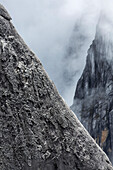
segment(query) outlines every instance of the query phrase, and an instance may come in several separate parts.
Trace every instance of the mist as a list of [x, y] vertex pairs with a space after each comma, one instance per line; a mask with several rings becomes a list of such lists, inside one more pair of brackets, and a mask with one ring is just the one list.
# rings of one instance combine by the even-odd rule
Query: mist
[[[1, 2], [9, 12], [13, 20], [12, 21], [20, 35], [22, 36], [24, 40], [33, 51], [38, 57], [42, 63], [49, 76], [55, 84], [59, 92], [66, 101], [68, 105], [72, 105], [74, 93], [75, 92], [76, 84], [82, 72], [84, 67], [88, 49], [91, 43], [94, 38], [96, 30], [96, 27], [100, 13], [103, 9], [109, 16], [109, 11], [112, 7], [112, 1], [108, 2], [99, 0], [64, 0], [60, 1], [54, 0], [34, 0], [30, 1], [26, 0], [1, 0]], [[113, 15], [112, 10], [110, 10], [112, 17]]]

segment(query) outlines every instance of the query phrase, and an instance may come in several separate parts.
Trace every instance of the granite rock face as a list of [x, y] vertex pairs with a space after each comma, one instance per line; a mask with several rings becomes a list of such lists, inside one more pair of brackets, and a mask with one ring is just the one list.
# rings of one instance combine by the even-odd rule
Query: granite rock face
[[77, 86], [74, 99], [74, 102], [71, 108], [75, 112], [79, 119], [95, 140], [107, 154], [113, 164], [113, 37], [112, 39], [113, 33], [112, 29], [113, 25], [112, 22], [105, 16], [107, 15], [102, 14], [99, 20], [97, 27], [96, 35], [94, 40], [92, 43], [88, 52], [86, 64], [85, 68], [82, 75], [79, 80]]
[[44, 70], [41, 63], [25, 44], [16, 31], [10, 20], [9, 16], [2, 6], [0, 6], [0, 170], [113, 170], [110, 162], [105, 153], [99, 147], [84, 128], [73, 113], [67, 106], [58, 93], [54, 85], [50, 80]]

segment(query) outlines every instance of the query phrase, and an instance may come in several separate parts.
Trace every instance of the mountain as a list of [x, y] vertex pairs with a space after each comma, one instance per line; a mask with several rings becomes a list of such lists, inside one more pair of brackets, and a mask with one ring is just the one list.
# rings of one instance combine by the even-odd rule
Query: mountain
[[71, 108], [76, 114], [79, 119], [83, 124], [88, 131], [95, 140], [106, 153], [110, 159], [113, 164], [113, 21], [106, 15], [102, 12], [100, 16], [99, 21], [97, 25], [95, 38], [90, 47], [88, 51], [88, 53], [85, 67], [83, 72], [77, 84], [73, 104]]
[[96, 143], [78, 120], [74, 113], [67, 106], [58, 93], [54, 85], [46, 74], [42, 65], [39, 60], [27, 46], [17, 32], [11, 22], [11, 18], [2, 5], [0, 5], [0, 170], [87, 170], [93, 170], [98, 169], [109, 170], [113, 170], [110, 162], [106, 155]]

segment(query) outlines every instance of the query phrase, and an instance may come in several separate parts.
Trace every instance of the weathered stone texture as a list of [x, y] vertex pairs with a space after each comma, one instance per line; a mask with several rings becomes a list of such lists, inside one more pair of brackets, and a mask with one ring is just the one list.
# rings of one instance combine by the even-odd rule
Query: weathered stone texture
[[1, 7], [0, 10], [0, 78], [0, 170], [113, 170], [113, 168], [109, 160], [105, 154], [98, 146], [80, 123], [74, 114], [67, 106], [59, 95], [54, 85], [50, 80], [44, 70], [40, 62], [36, 57], [29, 49], [17, 33], [15, 29], [10, 21], [7, 16], [7, 12], [2, 14]]

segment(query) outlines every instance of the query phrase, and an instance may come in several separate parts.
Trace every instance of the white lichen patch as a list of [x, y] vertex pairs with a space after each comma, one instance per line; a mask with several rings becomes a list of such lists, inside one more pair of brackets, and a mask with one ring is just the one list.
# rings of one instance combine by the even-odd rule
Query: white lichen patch
[[18, 68], [22, 68], [23, 64], [22, 62], [18, 62]]
[[1, 40], [2, 49], [4, 52], [4, 50], [7, 45], [6, 41], [5, 40]]

